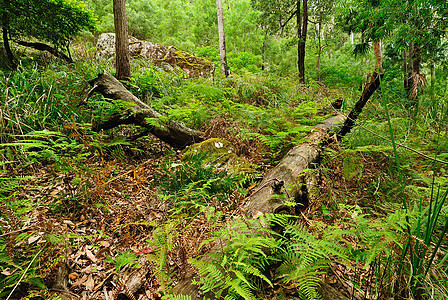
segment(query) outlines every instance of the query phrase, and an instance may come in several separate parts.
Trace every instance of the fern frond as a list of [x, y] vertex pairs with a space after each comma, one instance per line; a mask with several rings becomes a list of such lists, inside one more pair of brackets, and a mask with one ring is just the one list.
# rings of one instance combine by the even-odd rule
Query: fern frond
[[[236, 262], [235, 265], [240, 266], [242, 270], [246, 273], [259, 278], [263, 280], [267, 283], [272, 287], [273, 285], [271, 281], [263, 274], [261, 273], [259, 269], [251, 265], [243, 263], [240, 263]], [[247, 283], [249, 287], [251, 284]], [[238, 276], [236, 273], [235, 274]]]
[[170, 294], [163, 296], [162, 299], [173, 300], [192, 300], [192, 297], [189, 295], [179, 295]]
[[247, 300], [253, 300], [257, 299], [251, 291], [251, 290], [250, 286], [245, 285], [242, 281], [238, 279], [235, 279], [230, 282], [229, 294], [233, 291], [237, 293], [240, 297], [242, 297]]

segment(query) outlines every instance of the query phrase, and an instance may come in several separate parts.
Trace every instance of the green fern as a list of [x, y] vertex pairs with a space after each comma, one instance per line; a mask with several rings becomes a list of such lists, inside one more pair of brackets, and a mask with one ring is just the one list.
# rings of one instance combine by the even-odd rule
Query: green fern
[[232, 228], [225, 227], [215, 233], [214, 237], [209, 240], [222, 244], [222, 252], [209, 253], [206, 257], [188, 260], [198, 269], [198, 273], [202, 276], [200, 280], [194, 283], [201, 285], [201, 289], [205, 292], [213, 291], [218, 299], [225, 293], [225, 299], [258, 299], [255, 295], [260, 285], [264, 283], [272, 287], [273, 285], [271, 281], [265, 274], [266, 269], [272, 262], [276, 260], [275, 257], [268, 255], [264, 252], [265, 248], [275, 252], [279, 246], [276, 240], [267, 233], [273, 233], [262, 226], [260, 220], [249, 220], [246, 222], [240, 221], [234, 223]]
[[192, 300], [192, 297], [189, 295], [175, 295], [170, 294], [163, 296], [162, 299], [173, 300]]
[[279, 279], [285, 283], [295, 286], [301, 295], [306, 299], [321, 299], [317, 289], [322, 282], [320, 275], [324, 274], [330, 260], [330, 256], [334, 247], [327, 241], [318, 239], [301, 226], [291, 221], [281, 219], [276, 221], [284, 228], [284, 237], [281, 238], [283, 246], [280, 256], [282, 263], [276, 271]]
[[152, 234], [152, 239], [147, 241], [155, 250], [153, 254], [146, 255], [149, 261], [153, 262], [154, 267], [153, 271], [161, 286], [163, 291], [166, 292], [169, 288], [172, 278], [173, 270], [170, 268], [168, 258], [169, 252], [173, 247], [177, 236], [175, 232], [178, 224], [177, 222], [171, 221], [162, 226], [157, 227]]

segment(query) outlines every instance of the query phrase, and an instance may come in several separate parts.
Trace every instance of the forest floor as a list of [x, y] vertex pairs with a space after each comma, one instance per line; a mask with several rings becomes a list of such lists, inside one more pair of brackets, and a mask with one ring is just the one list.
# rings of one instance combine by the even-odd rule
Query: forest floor
[[[221, 79], [215, 83], [204, 80], [184, 81], [170, 75], [144, 71], [134, 78], [130, 89], [154, 108], [205, 132], [205, 138], [222, 138], [232, 143], [237, 153], [252, 169], [251, 173], [233, 177], [223, 168], [206, 167], [202, 159], [189, 161], [182, 158], [184, 152], [172, 148], [151, 135], [134, 138], [142, 130], [132, 126], [123, 126], [106, 133], [94, 133], [87, 121], [114, 111], [98, 96], [91, 99], [89, 112], [75, 108], [51, 131], [37, 130], [26, 134], [16, 127], [2, 134], [0, 186], [1, 229], [0, 234], [0, 298], [47, 298], [53, 292], [75, 299], [161, 299], [193, 268], [190, 262], [210, 250], [208, 241], [219, 228], [229, 227], [230, 219], [246, 219], [242, 206], [256, 190], [261, 179], [292, 147], [305, 141], [313, 126], [335, 113], [329, 104], [340, 98], [347, 100], [343, 110], [347, 113], [360, 92], [326, 88], [321, 82], [314, 82], [307, 85], [294, 85], [284, 80], [258, 77]], [[403, 195], [415, 212], [422, 211], [422, 203], [432, 203], [437, 185], [441, 196], [448, 185], [446, 166], [400, 148], [398, 152], [405, 163], [398, 167], [390, 144], [357, 128], [344, 142], [331, 140], [324, 148], [318, 164], [311, 170], [318, 179], [318, 190], [310, 195], [308, 207], [302, 210], [296, 227], [305, 228], [310, 234], [310, 247], [324, 239], [348, 251], [339, 257], [327, 253], [312, 262], [324, 268], [306, 268], [304, 275], [312, 283], [318, 283], [305, 275], [310, 274], [351, 299], [374, 299], [396, 291], [385, 270], [382, 276], [380, 258], [396, 256], [406, 237], [404, 220], [413, 214], [402, 213]], [[392, 124], [398, 140], [409, 143], [425, 153], [447, 159], [448, 140], [445, 122], [435, 122], [424, 126], [406, 112], [395, 112]], [[265, 271], [273, 286], [258, 282], [254, 289], [261, 299], [301, 299], [304, 295], [294, 280], [285, 283], [284, 275], [275, 275], [277, 265]], [[380, 96], [367, 103], [362, 123], [385, 136], [388, 132], [387, 121], [381, 109]], [[74, 108], [88, 90], [85, 78], [97, 70], [76, 78], [66, 75], [59, 85], [72, 91], [66, 100]], [[144, 278], [135, 292], [129, 292], [128, 279], [140, 273]], [[441, 242], [447, 243], [442, 231], [444, 219], [434, 223], [434, 233], [442, 233]], [[66, 92], [62, 90], [39, 99], [52, 98], [56, 104]], [[79, 70], [64, 70], [57, 74], [83, 73], [84, 64]], [[17, 124], [28, 124], [24, 113]], [[67, 87], [65, 81], [76, 82], [77, 86]], [[445, 217], [446, 207], [441, 204], [441, 216]], [[424, 249], [433, 249], [436, 238]], [[444, 276], [430, 273], [432, 279]], [[45, 76], [53, 78], [53, 73], [46, 71]], [[34, 103], [44, 112], [43, 104]], [[447, 292], [438, 286], [437, 293]], [[25, 72], [23, 78], [33, 77]], [[435, 259], [444, 262], [443, 256]], [[17, 94], [33, 94], [25, 91]]]

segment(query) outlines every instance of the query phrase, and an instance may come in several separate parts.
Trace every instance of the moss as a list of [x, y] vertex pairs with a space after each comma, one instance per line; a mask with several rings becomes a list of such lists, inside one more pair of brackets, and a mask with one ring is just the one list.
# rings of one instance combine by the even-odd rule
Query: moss
[[237, 156], [235, 148], [229, 141], [217, 138], [213, 138], [193, 145], [189, 147], [184, 151], [183, 160], [188, 160], [197, 155], [205, 156], [205, 163], [211, 165], [216, 168], [233, 173], [255, 173], [248, 162]]
[[[175, 56], [178, 64], [182, 63], [194, 68], [201, 69], [205, 67], [209, 67], [213, 65], [213, 63], [205, 59], [196, 57], [188, 53], [183, 51], [178, 50], [175, 52]], [[195, 61], [199, 63], [196, 63], [191, 61]]]

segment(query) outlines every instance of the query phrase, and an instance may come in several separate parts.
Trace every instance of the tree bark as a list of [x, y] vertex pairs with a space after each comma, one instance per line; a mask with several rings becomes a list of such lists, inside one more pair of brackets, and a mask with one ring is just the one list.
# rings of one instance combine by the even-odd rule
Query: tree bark
[[93, 87], [88, 96], [94, 92], [100, 92], [106, 99], [121, 100], [130, 104], [119, 113], [113, 115], [108, 119], [98, 124], [94, 124], [92, 129], [96, 131], [108, 129], [115, 127], [122, 124], [135, 124], [146, 128], [149, 132], [170, 145], [175, 148], [180, 149], [202, 140], [203, 133], [199, 131], [193, 130], [180, 123], [173, 121], [164, 121], [161, 119], [162, 115], [152, 109], [147, 105], [141, 101], [131, 93], [114, 77], [108, 73], [98, 74], [98, 77], [88, 82]]
[[[259, 186], [251, 196], [244, 206], [244, 210], [251, 219], [261, 214], [272, 213], [283, 213], [295, 215], [308, 206], [308, 193], [315, 179], [303, 171], [307, 169], [313, 168], [312, 164], [318, 160], [321, 150], [321, 143], [325, 140], [327, 133], [337, 124], [341, 123], [344, 119], [343, 115], [339, 115], [328, 119], [316, 126], [316, 130], [307, 137], [308, 142], [303, 143], [292, 148], [274, 168], [269, 171], [262, 181]], [[295, 202], [296, 206], [288, 206], [284, 204], [284, 199]]]
[[321, 41], [322, 37], [321, 38], [322, 28], [322, 21], [320, 17], [317, 25], [318, 27], [317, 35], [318, 37], [318, 51], [317, 66], [319, 77], [319, 81], [320, 79], [320, 74], [321, 61], [322, 45]]
[[383, 76], [383, 74], [378, 75], [375, 71], [372, 75], [370, 82], [366, 84], [363, 91], [361, 96], [348, 116], [345, 121], [343, 126], [337, 135], [338, 139], [342, 139], [347, 133], [349, 133], [354, 126], [357, 118], [362, 112], [363, 108], [369, 99], [373, 94], [380, 86], [381, 79]]
[[415, 43], [412, 46], [410, 56], [410, 69], [408, 74], [409, 78], [410, 84], [408, 95], [410, 101], [412, 106], [416, 105], [418, 101], [419, 87], [422, 85], [420, 81], [420, 75], [421, 53], [421, 46]]
[[[308, 15], [307, 0], [297, 0], [297, 8], [296, 15], [297, 19], [298, 41], [298, 64], [299, 82], [303, 84], [305, 83], [305, 50], [307, 33], [308, 19]], [[303, 7], [303, 13], [301, 13], [301, 2], [303, 2], [302, 9]]]
[[116, 78], [120, 80], [127, 80], [131, 76], [130, 61], [129, 45], [128, 30], [126, 12], [125, 4], [125, 0], [113, 0], [113, 4], [114, 20], [116, 41], [115, 45], [116, 49]]
[[405, 48], [403, 51], [403, 65], [404, 83], [404, 89], [409, 99], [410, 87], [410, 80], [409, 75], [408, 60], [407, 51]]
[[225, 35], [224, 27], [223, 12], [222, 0], [216, 0], [217, 10], [218, 29], [219, 39], [220, 63], [221, 61], [221, 73], [226, 76], [226, 77], [230, 75], [230, 69], [227, 64], [226, 54]]
[[379, 74], [383, 73], [382, 64], [381, 44], [379, 40], [377, 40], [373, 41], [373, 42], [375, 57], [376, 61], [375, 62], [375, 71], [378, 75]]

